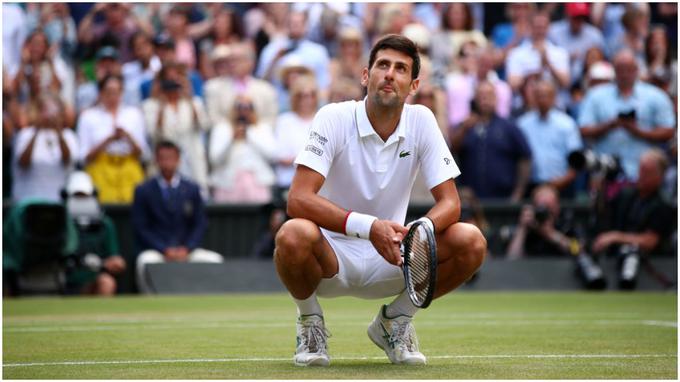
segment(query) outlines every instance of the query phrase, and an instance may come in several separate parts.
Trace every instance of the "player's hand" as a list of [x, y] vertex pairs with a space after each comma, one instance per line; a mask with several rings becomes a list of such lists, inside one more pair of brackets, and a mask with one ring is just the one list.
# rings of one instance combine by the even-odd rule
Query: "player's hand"
[[402, 260], [400, 245], [402, 240], [408, 232], [407, 228], [398, 223], [386, 220], [377, 220], [372, 224], [369, 238], [371, 242], [381, 256], [392, 265], [401, 266]]
[[117, 274], [125, 270], [126, 266], [124, 259], [120, 256], [112, 256], [105, 259], [104, 263], [104, 267], [108, 272], [113, 274]]

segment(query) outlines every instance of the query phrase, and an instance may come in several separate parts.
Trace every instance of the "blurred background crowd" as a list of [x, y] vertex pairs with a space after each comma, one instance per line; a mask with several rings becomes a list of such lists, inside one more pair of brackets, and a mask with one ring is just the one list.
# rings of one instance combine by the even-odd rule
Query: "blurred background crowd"
[[[178, 174], [196, 184], [204, 203], [246, 203], [282, 205], [294, 172], [293, 159], [304, 146], [315, 112], [326, 103], [364, 99], [360, 80], [372, 42], [387, 33], [401, 33], [419, 44], [423, 61], [419, 89], [408, 101], [431, 108], [463, 174], [457, 181], [465, 207], [463, 218], [483, 224], [483, 218], [474, 208], [480, 201], [531, 202], [547, 192], [552, 215], [559, 214], [559, 201], [614, 200], [619, 189], [635, 185], [642, 195], [657, 195], [668, 205], [677, 206], [677, 3], [359, 3], [333, 2], [319, 3], [3, 3], [3, 198], [15, 204], [34, 197], [61, 203], [68, 176], [79, 168], [90, 175], [99, 203], [133, 204], [137, 185], [160, 174], [154, 155], [160, 142], [171, 142], [179, 148]], [[418, 179], [411, 201], [427, 204], [432, 198]], [[533, 224], [540, 211], [524, 212], [517, 226]], [[523, 255], [516, 243], [509, 255]]]

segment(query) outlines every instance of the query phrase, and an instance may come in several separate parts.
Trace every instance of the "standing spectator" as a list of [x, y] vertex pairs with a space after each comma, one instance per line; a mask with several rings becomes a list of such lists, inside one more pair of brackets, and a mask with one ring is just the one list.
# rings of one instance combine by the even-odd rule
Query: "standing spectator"
[[577, 175], [576, 171], [568, 166], [567, 157], [572, 151], [580, 150], [583, 146], [577, 125], [574, 120], [565, 113], [554, 107], [556, 92], [554, 85], [550, 81], [542, 80], [536, 84], [534, 91], [537, 106], [536, 110], [530, 111], [523, 115], [517, 120], [517, 124], [524, 134], [532, 152], [532, 186], [548, 183], [560, 191], [561, 196], [574, 197], [574, 190], [570, 187]]
[[284, 39], [279, 39], [272, 41], [266, 46], [262, 52], [257, 70], [257, 76], [263, 79], [270, 81], [276, 86], [277, 90], [282, 91], [283, 87], [282, 81], [276, 77], [282, 65], [286, 60], [288, 56], [292, 55], [300, 59], [302, 63], [312, 69], [318, 82], [318, 86], [324, 95], [330, 85], [329, 66], [329, 58], [326, 49], [322, 46], [309, 40], [305, 37], [307, 32], [307, 20], [305, 12], [293, 12], [289, 13], [288, 22], [288, 36]]
[[468, 4], [464, 3], [452, 3], [445, 7], [442, 13], [442, 31], [432, 36], [431, 51], [431, 55], [435, 73], [444, 75], [454, 69], [451, 64], [460, 54], [463, 47], [466, 42], [473, 41], [478, 48], [486, 48], [487, 40], [482, 32], [474, 29], [474, 19]]
[[364, 39], [362, 33], [358, 28], [346, 27], [340, 31], [338, 39], [339, 43], [338, 54], [331, 59], [329, 69], [332, 80], [337, 81], [342, 78], [348, 79], [356, 82], [360, 82], [363, 65], [367, 60], [364, 53]]
[[99, 95], [99, 82], [107, 76], [120, 76], [121, 72], [120, 56], [118, 50], [112, 46], [105, 46], [98, 50], [95, 56], [95, 80], [86, 82], [79, 85], [76, 91], [76, 104], [78, 112], [81, 113], [86, 109], [91, 107], [97, 102]]
[[226, 120], [228, 120], [238, 95], [244, 95], [251, 99], [254, 104], [256, 113], [260, 121], [272, 126], [278, 113], [278, 104], [276, 91], [272, 85], [266, 81], [253, 77], [252, 73], [255, 63], [255, 54], [252, 44], [245, 42], [231, 44], [229, 47], [222, 45], [217, 47], [213, 53], [213, 63], [218, 76], [207, 81], [205, 85], [205, 97], [208, 113], [214, 124]]
[[275, 179], [270, 163], [275, 152], [276, 143], [272, 135], [272, 127], [260, 121], [254, 107], [254, 103], [248, 96], [242, 95], [237, 97], [229, 120], [218, 123], [213, 129], [210, 141], [209, 155], [212, 166], [212, 171], [210, 179], [213, 190], [213, 201], [220, 203], [266, 203], [272, 201], [272, 189]]
[[161, 67], [160, 59], [154, 53], [153, 42], [151, 36], [140, 30], [132, 36], [130, 43], [133, 53], [134, 60], [133, 60], [122, 65], [121, 72], [124, 79], [124, 85], [125, 89], [123, 99], [126, 104], [140, 106], [142, 99], [141, 86], [143, 82], [152, 80]]
[[488, 81], [495, 86], [495, 98], [497, 103], [495, 113], [502, 118], [506, 118], [510, 116], [512, 97], [512, 92], [508, 83], [500, 79], [493, 68], [494, 53], [492, 49], [478, 49], [473, 45], [467, 45], [459, 52], [461, 71], [450, 73], [446, 78], [446, 88], [449, 114], [448, 121], [450, 126], [458, 125], [469, 116], [471, 103], [474, 98], [475, 90], [480, 82]]
[[175, 60], [186, 65], [191, 69], [196, 69], [197, 65], [197, 56], [194, 42], [189, 34], [189, 10], [182, 6], [176, 5], [166, 14], [165, 25], [168, 34], [175, 44]]
[[78, 123], [77, 131], [80, 143], [80, 157], [99, 191], [99, 201], [105, 203], [127, 203], [132, 201], [135, 185], [144, 179], [144, 173], [141, 162], [148, 154], [148, 146], [146, 141], [143, 115], [138, 108], [123, 105], [121, 101], [123, 84], [121, 76], [107, 76], [99, 82], [99, 102], [95, 106], [84, 111], [80, 116]]
[[467, 118], [450, 132], [452, 150], [457, 154], [461, 170], [461, 183], [471, 188], [476, 196], [481, 199], [509, 199], [515, 203], [523, 197], [529, 180], [531, 165], [531, 151], [524, 136], [514, 123], [497, 115], [496, 110], [495, 88], [493, 84], [488, 81], [482, 81], [477, 86], [474, 108]]
[[46, 34], [41, 30], [34, 30], [27, 38], [21, 52], [21, 61], [19, 70], [14, 78], [14, 88], [24, 102], [29, 102], [33, 97], [37, 97], [42, 91], [51, 91], [57, 93], [61, 92], [62, 84], [61, 78], [66, 75], [57, 73], [53, 56], [54, 51], [50, 50], [50, 46]]
[[115, 276], [119, 275], [126, 269], [126, 262], [120, 254], [116, 228], [112, 220], [103, 213], [96, 199], [96, 193], [91, 178], [84, 171], [74, 171], [69, 177], [64, 190], [64, 201], [70, 218], [74, 221], [78, 236], [78, 247], [75, 254], [82, 262], [68, 272], [67, 271], [66, 292], [111, 296], [116, 293], [117, 283]]
[[243, 39], [243, 34], [239, 19], [237, 15], [232, 10], [224, 8], [213, 16], [211, 27], [208, 36], [202, 39], [200, 45], [200, 71], [203, 77], [207, 81], [217, 76], [213, 68], [211, 55], [215, 48], [221, 45], [230, 45], [238, 42]]
[[175, 262], [198, 262], [219, 263], [223, 261], [222, 256], [215, 252], [200, 248], [204, 233], [207, 225], [203, 200], [196, 184], [180, 176], [177, 172], [180, 160], [180, 149], [170, 141], [163, 141], [156, 144], [155, 155], [160, 174], [147, 180], [135, 188], [132, 210], [132, 223], [138, 245], [142, 252], [138, 255], [136, 263], [137, 286], [142, 293], [150, 293], [154, 291], [146, 280], [146, 265], [152, 263]]
[[509, 84], [514, 91], [518, 91], [527, 75], [538, 73], [545, 79], [553, 79], [558, 83], [560, 88], [565, 88], [570, 85], [569, 64], [569, 55], [565, 49], [557, 46], [547, 39], [547, 34], [550, 21], [548, 14], [542, 12], [538, 12], [531, 17], [531, 38], [509, 51], [506, 61], [506, 72]]
[[531, 16], [535, 9], [535, 3], [507, 3], [505, 6], [506, 17], [510, 22], [500, 23], [494, 26], [491, 33], [491, 37], [494, 47], [498, 49], [494, 66], [498, 69], [500, 77], [506, 80], [504, 64], [510, 50], [518, 46], [526, 40], [529, 39], [531, 26]]
[[551, 25], [548, 33], [548, 37], [552, 42], [568, 51], [571, 64], [570, 69], [571, 82], [575, 83], [580, 81], [583, 70], [585, 56], [588, 49], [595, 47], [600, 49], [604, 49], [604, 39], [602, 34], [599, 29], [588, 23], [590, 12], [590, 5], [587, 3], [567, 3], [565, 6], [566, 19], [556, 22]]
[[[130, 11], [131, 4], [111, 3], [96, 3], [83, 18], [79, 24], [78, 31], [78, 39], [80, 43], [96, 49], [102, 45], [113, 45], [120, 51], [121, 57], [121, 62], [125, 63], [129, 61], [133, 58], [133, 53], [130, 44], [130, 39], [134, 33], [140, 29], [140, 24], [134, 15]], [[103, 18], [103, 22], [95, 21], [100, 14]], [[147, 30], [146, 33], [152, 33], [152, 31]]]
[[176, 144], [183, 153], [178, 172], [183, 176], [196, 182], [201, 189], [203, 195], [208, 196], [208, 169], [205, 148], [203, 142], [203, 133], [210, 128], [210, 122], [201, 99], [192, 94], [187, 78], [183, 71], [183, 66], [176, 64], [163, 67], [159, 74], [159, 91], [143, 103], [142, 108], [145, 117], [147, 133], [151, 140], [153, 145], [161, 141], [168, 140]]
[[3, 26], [2, 41], [2, 58], [3, 70], [7, 70], [8, 77], [11, 81], [19, 70], [22, 56], [22, 50], [28, 31], [26, 27], [26, 18], [25, 13], [19, 4], [15, 3], [2, 3], [2, 22]]
[[[154, 39], [155, 52], [161, 63], [161, 67], [170, 64], [176, 63], [175, 41], [165, 35], [161, 34]], [[191, 84], [191, 88], [194, 95], [201, 97], [203, 97], [203, 81], [199, 73], [193, 69], [187, 68], [185, 72]], [[154, 79], [149, 79], [142, 82], [141, 87], [142, 99], [150, 98], [154, 85]], [[156, 87], [160, 85], [157, 82]]]
[[303, 150], [308, 139], [314, 116], [319, 106], [318, 89], [312, 76], [301, 76], [293, 84], [291, 90], [291, 111], [283, 113], [277, 118], [274, 133], [277, 144], [276, 164], [275, 168], [277, 185], [283, 193], [290, 187], [295, 171], [294, 159]]
[[59, 57], [64, 60], [67, 64], [72, 65], [77, 46], [77, 36], [76, 25], [70, 14], [69, 8], [67, 3], [62, 3], [57, 2], [53, 3], [28, 3], [26, 8], [31, 10], [27, 14], [29, 30], [40, 29], [44, 30], [49, 40], [49, 44], [55, 47]]
[[46, 92], [38, 96], [30, 107], [29, 112], [33, 125], [22, 129], [17, 132], [14, 150], [13, 183], [13, 200], [18, 201], [34, 197], [54, 201], [60, 201], [60, 190], [64, 186], [67, 174], [73, 169], [78, 153], [78, 143], [75, 133], [64, 125], [64, 105], [58, 96], [53, 93]]
[[674, 136], [676, 122], [673, 106], [668, 96], [664, 92], [652, 85], [643, 82], [638, 79], [638, 66], [634, 53], [629, 50], [624, 50], [615, 55], [613, 62], [616, 75], [615, 83], [601, 85], [590, 89], [581, 104], [578, 123], [583, 137], [591, 143], [594, 150], [599, 153], [619, 156], [625, 176], [632, 181], [637, 180], [640, 155], [651, 147], [662, 144]]

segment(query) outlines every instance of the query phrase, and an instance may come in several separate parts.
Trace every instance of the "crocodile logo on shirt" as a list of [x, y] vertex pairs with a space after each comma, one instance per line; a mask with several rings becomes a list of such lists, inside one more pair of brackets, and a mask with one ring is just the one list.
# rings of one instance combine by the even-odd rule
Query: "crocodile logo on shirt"
[[403, 150], [399, 153], [399, 157], [402, 158], [409, 156], [411, 154], [410, 151], [407, 151]]

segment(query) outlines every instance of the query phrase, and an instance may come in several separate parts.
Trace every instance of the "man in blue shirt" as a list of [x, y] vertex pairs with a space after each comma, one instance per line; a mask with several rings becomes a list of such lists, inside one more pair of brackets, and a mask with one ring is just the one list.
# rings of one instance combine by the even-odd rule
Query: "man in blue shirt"
[[574, 120], [565, 113], [554, 107], [556, 89], [550, 81], [542, 80], [535, 85], [534, 94], [538, 109], [527, 112], [518, 119], [517, 123], [527, 139], [533, 155], [531, 180], [534, 186], [539, 184], [550, 183], [560, 191], [561, 196], [573, 196], [573, 191], [569, 187], [573, 182], [576, 176], [576, 172], [568, 166], [567, 157], [571, 152], [582, 148], [582, 143], [578, 128]]
[[142, 251], [136, 260], [137, 285], [141, 293], [149, 293], [153, 291], [147, 280], [145, 269], [146, 264], [168, 262], [201, 262], [218, 263], [223, 261], [222, 256], [214, 252], [199, 248], [207, 225], [204, 209], [204, 203], [197, 184], [180, 176], [177, 172], [180, 159], [179, 147], [169, 141], [160, 141], [156, 147], [156, 160], [160, 175], [147, 180], [136, 188], [132, 210], [132, 222], [137, 243]]
[[474, 102], [470, 116], [451, 132], [451, 145], [459, 160], [461, 171], [461, 184], [471, 187], [477, 197], [481, 199], [500, 198], [509, 198], [513, 201], [519, 201], [524, 195], [529, 178], [531, 166], [531, 151], [524, 136], [514, 123], [497, 115], [495, 111], [496, 105], [495, 86], [489, 81], [483, 81], [478, 84]]
[[619, 156], [626, 178], [631, 181], [637, 181], [639, 161], [642, 153], [653, 147], [658, 146], [670, 140], [674, 136], [676, 123], [673, 106], [668, 96], [657, 88], [638, 79], [638, 66], [634, 54], [628, 49], [618, 52], [613, 61], [616, 77], [615, 82], [594, 87], [587, 92], [580, 108], [579, 123], [581, 133], [594, 150], [599, 153]]

